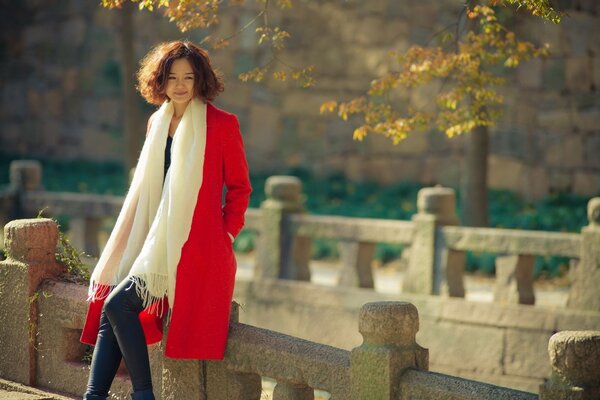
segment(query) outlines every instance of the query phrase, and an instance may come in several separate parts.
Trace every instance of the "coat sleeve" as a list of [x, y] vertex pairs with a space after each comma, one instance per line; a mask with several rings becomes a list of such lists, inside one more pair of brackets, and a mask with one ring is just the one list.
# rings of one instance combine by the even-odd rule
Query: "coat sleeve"
[[243, 142], [237, 117], [234, 114], [230, 119], [229, 123], [226, 129], [225, 136], [223, 154], [223, 170], [224, 182], [226, 187], [225, 204], [222, 210], [224, 222], [227, 232], [234, 237], [240, 232], [244, 224], [244, 216], [249, 203], [249, 197], [252, 190], [249, 178], [249, 172]]

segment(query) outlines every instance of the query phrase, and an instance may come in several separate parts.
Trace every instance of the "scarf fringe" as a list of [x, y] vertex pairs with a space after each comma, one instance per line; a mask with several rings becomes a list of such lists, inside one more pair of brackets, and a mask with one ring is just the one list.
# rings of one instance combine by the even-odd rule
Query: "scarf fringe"
[[[153, 314], [160, 318], [164, 316], [165, 312], [165, 308], [167, 308], [167, 321], [170, 321], [172, 307], [165, 307], [165, 299], [167, 295], [167, 290], [161, 288], [166, 288], [168, 284], [168, 277], [163, 275], [151, 274], [152, 276], [151, 282], [152, 282], [151, 288], [148, 282], [149, 280], [142, 276], [134, 276], [130, 275], [128, 279], [135, 283], [136, 293], [142, 301], [142, 306], [149, 314]], [[158, 295], [155, 293], [161, 293]]]
[[116, 285], [112, 285], [101, 283], [95, 281], [91, 281], [91, 283], [88, 289], [88, 295], [87, 300], [88, 302], [95, 301], [101, 301], [105, 300], [112, 291]]
[[[127, 279], [131, 281], [133, 286], [135, 282], [136, 293], [139, 298], [142, 299], [142, 308], [150, 314], [154, 314], [161, 319], [165, 314], [165, 307], [166, 309], [167, 322], [170, 322], [172, 310], [173, 309], [165, 304], [166, 296], [166, 289], [163, 296], [152, 295], [144, 278], [140, 276], [129, 276]], [[114, 289], [118, 285], [109, 285], [92, 281], [89, 287], [87, 301], [105, 301], [108, 296]], [[159, 277], [159, 282], [166, 283], [168, 278], [160, 275], [154, 275], [154, 282], [157, 282], [157, 277]], [[124, 290], [128, 290], [132, 287], [130, 285]]]

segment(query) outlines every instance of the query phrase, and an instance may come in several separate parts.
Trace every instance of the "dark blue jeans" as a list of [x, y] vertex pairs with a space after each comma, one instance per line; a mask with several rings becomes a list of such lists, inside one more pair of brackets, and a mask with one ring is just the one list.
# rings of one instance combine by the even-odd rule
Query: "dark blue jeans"
[[147, 400], [154, 400], [149, 362], [148, 352], [144, 333], [138, 315], [143, 310], [142, 301], [136, 293], [136, 283], [132, 280], [126, 279], [116, 286], [106, 299], [101, 316], [98, 336], [92, 359], [90, 374], [84, 400], [102, 400], [106, 399], [120, 363], [123, 358], [131, 379], [133, 390], [132, 399]]

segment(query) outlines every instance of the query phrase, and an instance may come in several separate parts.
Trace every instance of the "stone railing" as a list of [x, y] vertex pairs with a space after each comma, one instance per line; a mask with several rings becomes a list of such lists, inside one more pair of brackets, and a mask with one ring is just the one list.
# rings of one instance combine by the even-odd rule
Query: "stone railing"
[[[541, 386], [539, 397], [533, 394], [436, 373], [428, 372], [429, 352], [416, 343], [419, 321], [417, 308], [409, 303], [392, 301], [363, 304], [359, 314], [358, 329], [363, 338], [362, 344], [348, 351], [240, 323], [238, 306], [233, 302], [226, 354], [223, 361], [177, 360], [163, 357], [164, 342], [150, 347], [153, 381], [158, 399], [182, 399], [187, 398], [235, 400], [256, 399], [260, 397], [262, 376], [276, 380], [273, 400], [313, 399], [315, 388], [329, 392], [332, 399], [426, 399], [449, 398], [474, 399], [597, 399], [600, 393], [600, 331], [560, 332], [551, 338], [548, 348], [554, 376]], [[47, 219], [11, 221], [5, 228], [5, 244], [8, 258], [0, 263], [0, 378], [79, 396], [84, 390], [90, 368], [82, 361], [86, 348], [78, 342], [85, 314], [86, 287], [55, 279], [62, 269], [54, 259], [58, 231], [55, 223]], [[130, 385], [125, 374], [119, 374], [111, 390], [117, 397], [127, 395]]]
[[501, 303], [534, 304], [533, 271], [535, 256], [565, 256], [574, 260], [568, 307], [600, 312], [600, 236], [600, 198], [592, 199], [588, 205], [589, 226], [584, 227], [581, 234], [501, 229], [459, 227], [455, 209], [455, 195], [453, 189], [438, 187], [421, 189], [418, 196], [418, 213], [413, 216], [412, 221], [400, 221], [308, 215], [303, 212], [300, 180], [293, 177], [274, 176], [267, 179], [266, 186], [267, 198], [260, 207], [261, 215], [260, 235], [255, 273], [256, 278], [274, 278], [310, 280], [309, 260], [311, 238], [337, 239], [340, 243], [340, 250], [343, 267], [339, 284], [345, 286], [373, 288], [372, 263], [375, 243], [410, 244], [409, 268], [403, 282], [403, 292], [465, 297], [464, 276], [466, 251], [484, 251], [499, 254], [496, 260], [497, 274], [495, 300]]
[[[342, 265], [339, 286], [374, 288], [372, 265], [376, 243], [402, 244], [410, 246], [409, 267], [403, 282], [402, 292], [465, 297], [464, 276], [466, 251], [483, 251], [497, 254], [496, 263], [497, 276], [494, 299], [500, 303], [534, 304], [533, 269], [535, 256], [564, 256], [572, 259], [571, 280], [568, 307], [585, 310], [600, 311], [600, 230], [600, 198], [592, 199], [588, 205], [589, 224], [579, 234], [500, 229], [459, 227], [455, 209], [455, 195], [452, 189], [438, 187], [421, 189], [418, 196], [418, 213], [409, 221], [402, 221], [309, 215], [303, 209], [302, 183], [296, 177], [276, 176], [268, 178], [265, 187], [267, 198], [258, 209], [247, 210], [245, 229], [256, 232], [258, 237], [254, 277], [259, 278], [273, 278], [311, 281], [309, 265], [311, 242], [314, 238], [330, 238], [339, 242]], [[66, 214], [71, 217], [70, 236], [74, 245], [92, 255], [98, 255], [98, 234], [103, 218], [116, 218], [123, 201], [122, 197], [63, 193], [49, 193], [41, 190], [41, 166], [35, 161], [16, 161], [11, 164], [11, 187], [0, 199], [0, 221], [33, 216], [41, 209], [46, 209], [50, 215]]]

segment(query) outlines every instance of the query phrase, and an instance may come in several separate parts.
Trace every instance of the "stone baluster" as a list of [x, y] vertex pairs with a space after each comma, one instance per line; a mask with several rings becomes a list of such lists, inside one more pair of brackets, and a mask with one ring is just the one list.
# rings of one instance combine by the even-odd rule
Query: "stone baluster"
[[363, 344], [353, 349], [350, 356], [351, 362], [351, 383], [352, 399], [358, 400], [377, 399], [399, 399], [399, 380], [403, 371], [409, 368], [427, 370], [429, 362], [428, 350], [423, 348], [416, 343], [415, 336], [419, 329], [419, 320], [417, 308], [412, 304], [404, 302], [376, 302], [363, 305], [359, 314], [359, 331], [363, 337]]
[[267, 198], [261, 205], [263, 227], [260, 233], [260, 239], [257, 251], [257, 261], [254, 273], [255, 278], [276, 278], [300, 280], [310, 280], [310, 274], [309, 265], [311, 240], [306, 237], [298, 237], [291, 232], [286, 217], [291, 214], [304, 212], [303, 206], [301, 181], [297, 178], [292, 176], [272, 176], [267, 179], [265, 186]]
[[42, 190], [42, 186], [41, 182], [42, 178], [42, 167], [40, 162], [35, 160], [18, 160], [10, 162], [10, 173], [9, 171], [10, 186], [18, 189], [22, 191], [33, 191]]
[[503, 304], [527, 304], [531, 305], [535, 304], [535, 297], [533, 285], [533, 275], [535, 260], [535, 256], [527, 255], [506, 255], [506, 256], [496, 256], [496, 282], [494, 290], [494, 301]]
[[573, 265], [576, 268], [570, 272], [573, 282], [570, 289], [568, 303], [568, 307], [571, 308], [595, 311], [600, 311], [600, 269], [600, 197], [592, 198], [588, 203], [587, 212], [589, 224], [581, 230], [581, 236], [582, 243], [581, 248], [581, 256], [579, 262]]
[[416, 231], [410, 252], [409, 266], [406, 277], [403, 281], [403, 291], [408, 292], [426, 294], [447, 294], [453, 297], [464, 297], [464, 282], [465, 253], [447, 248], [440, 236], [436, 234], [436, 228], [441, 225], [457, 225], [459, 221], [455, 209], [455, 193], [453, 189], [436, 186], [432, 188], [424, 188], [419, 191], [417, 201], [418, 213], [411, 217]]
[[273, 392], [273, 400], [314, 400], [314, 390], [307, 386], [303, 385], [299, 385], [283, 382], [277, 382]]
[[55, 277], [65, 270], [55, 259], [58, 237], [58, 230], [55, 222], [49, 219], [41, 218], [10, 221], [4, 228], [4, 237], [7, 260], [0, 262], [0, 330], [0, 368], [3, 378], [29, 385], [36, 385], [36, 363], [37, 355], [35, 343], [37, 328], [37, 312], [36, 291], [42, 280]]
[[351, 287], [374, 288], [374, 281], [371, 267], [371, 263], [374, 257], [375, 249], [375, 244], [371, 243], [351, 241], [341, 241], [339, 244], [341, 260], [342, 260], [342, 269], [340, 275], [339, 285]]
[[550, 379], [540, 386], [540, 400], [595, 400], [600, 399], [600, 331], [563, 331], [555, 334], [550, 338], [548, 349], [553, 371]]
[[9, 173], [9, 186], [7, 190], [0, 195], [0, 224], [4, 225], [12, 220], [25, 217], [32, 217], [25, 215], [21, 204], [21, 193], [30, 191], [42, 190], [41, 177], [42, 179], [42, 167], [40, 161], [28, 160], [19, 160], [10, 162]]
[[102, 218], [91, 218], [72, 218], [69, 223], [69, 242], [77, 249], [82, 249], [87, 254], [91, 256], [98, 257], [100, 252], [99, 250], [98, 237], [102, 222]]

